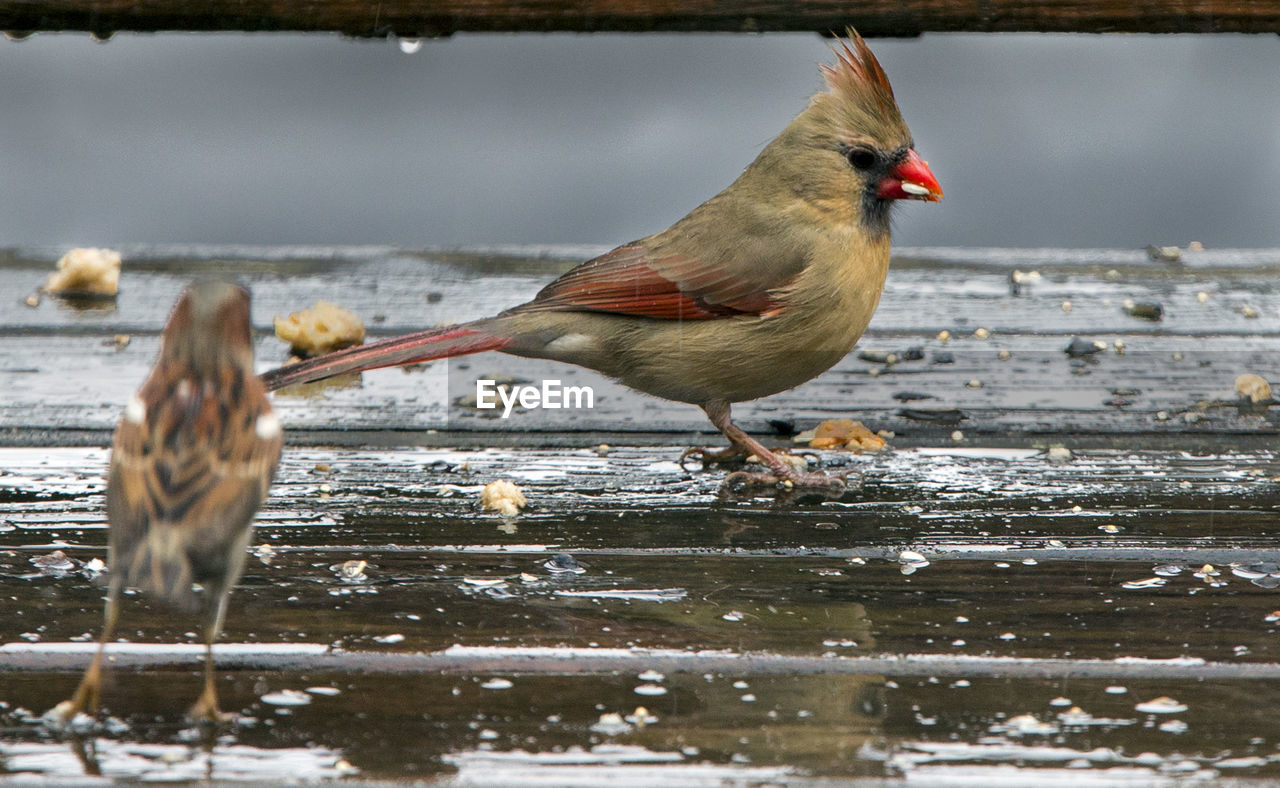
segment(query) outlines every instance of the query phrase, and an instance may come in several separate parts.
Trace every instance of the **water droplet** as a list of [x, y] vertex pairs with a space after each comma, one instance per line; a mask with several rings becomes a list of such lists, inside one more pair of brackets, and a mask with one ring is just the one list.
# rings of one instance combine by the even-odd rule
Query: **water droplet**
[[650, 669], [641, 673], [636, 677], [639, 679], [646, 682], [661, 682], [665, 677], [663, 673]]
[[1060, 696], [1053, 699], [1049, 702], [1049, 705], [1057, 707], [1068, 707], [1072, 705], [1072, 701], [1065, 697]]
[[1187, 568], [1184, 564], [1167, 564], [1155, 567], [1153, 571], [1157, 576], [1169, 577], [1178, 575]]
[[586, 572], [586, 569], [582, 567], [574, 556], [566, 553], [560, 553], [555, 555], [543, 564], [544, 568], [553, 574], [582, 574]]
[[1103, 690], [1107, 694], [1117, 695], [1126, 694], [1128, 691], [1126, 687], [1118, 685], [1110, 685]]
[[1247, 564], [1233, 563], [1230, 566], [1233, 575], [1246, 579], [1253, 580], [1271, 575], [1280, 573], [1280, 567], [1273, 563], [1266, 562], [1264, 563], [1251, 563]]
[[617, 735], [630, 732], [633, 728], [633, 726], [624, 721], [621, 715], [617, 713], [602, 713], [599, 718], [598, 721], [590, 726], [591, 731], [607, 735]]
[[1140, 712], [1152, 714], [1165, 714], [1180, 713], [1188, 710], [1188, 706], [1170, 697], [1162, 696], [1148, 701], [1136, 704], [1135, 709]]
[[1138, 590], [1162, 587], [1169, 581], [1165, 578], [1161, 577], [1152, 577], [1147, 579], [1123, 582], [1121, 587], [1128, 590]]
[[508, 689], [514, 686], [512, 681], [504, 678], [492, 678], [480, 685], [481, 689], [494, 690], [503, 690]]
[[647, 696], [659, 696], [667, 694], [668, 690], [663, 685], [647, 683], [636, 686], [633, 691], [636, 694]]
[[372, 639], [376, 642], [383, 644], [394, 644], [402, 642], [405, 640], [405, 636], [401, 634], [397, 633], [380, 636], [376, 636]]
[[743, 620], [744, 614], [739, 611], [730, 611], [722, 616], [723, 621], [738, 622]]
[[312, 698], [308, 693], [297, 690], [287, 689], [279, 691], [268, 693], [261, 696], [260, 699], [263, 703], [276, 706], [303, 706], [312, 703]]
[[369, 567], [367, 561], [352, 559], [339, 564], [330, 565], [329, 569], [344, 583], [360, 583], [366, 581], [368, 578], [364, 570]]
[[423, 46], [423, 41], [418, 38], [398, 38], [397, 43], [399, 50], [405, 54], [415, 54], [421, 50]]
[[1162, 731], [1175, 734], [1180, 734], [1185, 732], [1189, 727], [1187, 723], [1181, 720], [1176, 719], [1163, 722], [1157, 727]]

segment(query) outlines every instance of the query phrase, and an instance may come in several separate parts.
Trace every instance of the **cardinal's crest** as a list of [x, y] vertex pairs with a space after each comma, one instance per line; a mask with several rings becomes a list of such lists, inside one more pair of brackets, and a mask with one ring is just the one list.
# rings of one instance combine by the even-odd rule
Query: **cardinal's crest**
[[835, 65], [821, 64], [823, 77], [831, 92], [847, 100], [856, 101], [864, 100], [869, 95], [882, 105], [896, 106], [891, 86], [884, 71], [862, 37], [851, 27], [846, 30], [847, 39], [840, 40], [838, 47], [832, 47], [837, 59]]

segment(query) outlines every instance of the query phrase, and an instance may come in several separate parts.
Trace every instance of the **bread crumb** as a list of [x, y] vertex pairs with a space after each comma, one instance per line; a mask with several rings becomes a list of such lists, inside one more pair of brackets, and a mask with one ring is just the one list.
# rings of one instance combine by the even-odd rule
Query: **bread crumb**
[[1062, 446], [1054, 446], [1049, 448], [1046, 455], [1047, 460], [1052, 463], [1066, 463], [1071, 461], [1074, 456], [1072, 452], [1069, 448]]
[[121, 255], [114, 250], [97, 248], [75, 248], [66, 253], [57, 263], [57, 271], [50, 275], [44, 287], [45, 291], [52, 293], [84, 294], [104, 296], [117, 296], [121, 263]]
[[1272, 396], [1271, 388], [1267, 380], [1255, 374], [1247, 373], [1237, 377], [1234, 384], [1235, 390], [1240, 397], [1249, 399], [1253, 403], [1259, 403], [1270, 400]]
[[527, 499], [519, 488], [512, 482], [504, 479], [500, 479], [486, 485], [482, 490], [480, 496], [481, 508], [488, 511], [494, 511], [505, 517], [513, 517], [527, 505]]
[[822, 422], [812, 431], [812, 435], [808, 440], [809, 447], [817, 449], [829, 449], [840, 448], [860, 452], [864, 451], [873, 452], [883, 449], [886, 444], [885, 439], [872, 432], [860, 422], [847, 419], [834, 419]]
[[275, 316], [274, 323], [276, 336], [282, 340], [289, 343], [294, 354], [305, 358], [321, 355], [332, 351], [364, 343], [365, 329], [360, 319], [353, 312], [330, 302], [318, 301], [309, 309], [293, 313], [286, 318]]

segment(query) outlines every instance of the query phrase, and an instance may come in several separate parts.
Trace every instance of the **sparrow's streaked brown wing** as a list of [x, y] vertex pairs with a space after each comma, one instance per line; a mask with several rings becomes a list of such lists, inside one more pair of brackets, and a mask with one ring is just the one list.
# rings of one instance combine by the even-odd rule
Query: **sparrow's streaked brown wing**
[[[150, 378], [129, 405], [114, 437], [107, 498], [112, 570], [121, 573], [124, 584], [144, 589], [180, 608], [190, 610], [215, 602], [218, 594], [238, 578], [252, 518], [263, 500], [281, 454], [282, 434], [259, 379], [241, 365], [221, 362], [212, 371], [163, 354]], [[207, 593], [196, 594], [191, 583], [204, 585]]]

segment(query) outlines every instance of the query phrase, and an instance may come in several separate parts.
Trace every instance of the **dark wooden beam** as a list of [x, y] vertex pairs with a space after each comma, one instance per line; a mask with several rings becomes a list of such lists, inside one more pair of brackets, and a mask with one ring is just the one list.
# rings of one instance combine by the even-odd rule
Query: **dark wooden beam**
[[1280, 0], [1225, 2], [1221, 0], [1158, 0], [1142, 3], [1097, 0], [868, 0], [858, 3], [811, 0], [763, 2], [640, 0], [444, 0], [439, 2], [324, 0], [302, 3], [273, 0], [216, 0], [200, 3], [171, 0], [0, 0], [0, 29], [15, 37], [42, 31], [87, 31], [103, 37], [119, 31], [153, 32], [162, 31], [336, 32], [355, 37], [430, 37], [462, 32], [724, 31], [739, 32], [788, 31], [836, 32], [851, 24], [867, 36], [913, 36], [928, 31], [1147, 32], [1151, 33], [1280, 32]]

